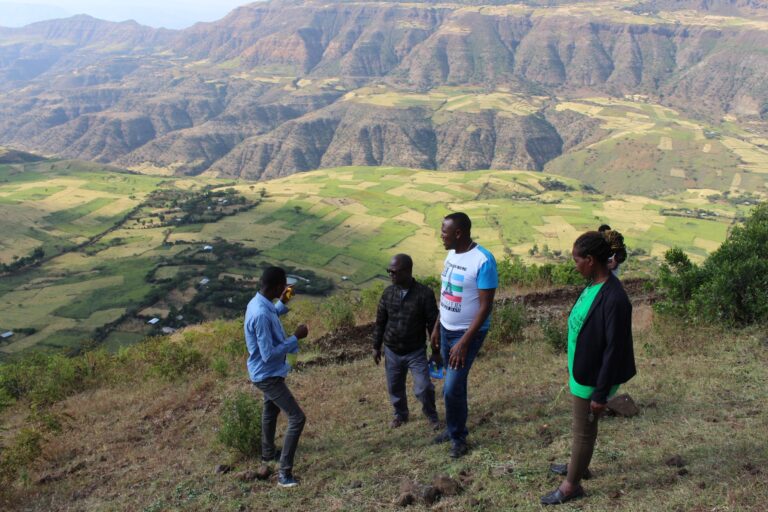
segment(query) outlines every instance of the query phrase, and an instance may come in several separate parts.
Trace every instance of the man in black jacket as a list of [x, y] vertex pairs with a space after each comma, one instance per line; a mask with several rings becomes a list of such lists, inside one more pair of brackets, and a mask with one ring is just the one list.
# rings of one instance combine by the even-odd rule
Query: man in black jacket
[[414, 393], [422, 404], [422, 410], [435, 431], [440, 428], [435, 403], [435, 392], [429, 373], [425, 342], [437, 319], [437, 308], [434, 293], [430, 288], [416, 281], [412, 276], [413, 261], [407, 254], [397, 254], [392, 259], [387, 270], [393, 284], [384, 290], [378, 306], [372, 354], [376, 365], [380, 363], [383, 347], [388, 390], [394, 410], [394, 417], [390, 425], [394, 429], [408, 421], [409, 417], [406, 393], [406, 376], [410, 369], [414, 382]]

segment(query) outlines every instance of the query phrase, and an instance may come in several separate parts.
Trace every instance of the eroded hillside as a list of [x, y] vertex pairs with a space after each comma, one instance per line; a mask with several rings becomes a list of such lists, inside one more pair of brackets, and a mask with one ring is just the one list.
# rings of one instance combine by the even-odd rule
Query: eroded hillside
[[[700, 123], [700, 131], [725, 132], [765, 158], [768, 105], [768, 13], [754, 2], [646, 2], [603, 0], [587, 4], [568, 2], [529, 2], [509, 4], [439, 3], [277, 1], [245, 5], [215, 23], [202, 23], [183, 31], [154, 30], [131, 22], [111, 23], [82, 16], [0, 31], [0, 143], [57, 155], [114, 163], [144, 172], [269, 178], [317, 168], [344, 165], [388, 165], [447, 170], [516, 168], [542, 171], [562, 156], [611, 138], [612, 133], [590, 112], [571, 110], [567, 118], [558, 114], [563, 103], [574, 99], [623, 98], [641, 105], [664, 104], [686, 122]], [[668, 175], [673, 167], [697, 164], [694, 157], [674, 166], [651, 154], [648, 166]], [[729, 173], [751, 162], [736, 154], [731, 162], [720, 162]]]

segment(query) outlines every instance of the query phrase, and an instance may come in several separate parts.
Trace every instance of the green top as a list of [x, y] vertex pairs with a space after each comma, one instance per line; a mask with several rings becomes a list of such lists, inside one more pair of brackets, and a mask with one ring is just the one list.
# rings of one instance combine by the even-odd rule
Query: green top
[[[578, 336], [586, 319], [587, 315], [594, 300], [604, 283], [600, 283], [586, 287], [571, 310], [568, 320], [568, 353], [569, 385], [572, 394], [580, 398], [590, 400], [594, 391], [594, 387], [581, 384], [576, 381], [573, 375], [573, 365]], [[618, 389], [618, 384], [610, 389], [609, 396], [614, 395]]]

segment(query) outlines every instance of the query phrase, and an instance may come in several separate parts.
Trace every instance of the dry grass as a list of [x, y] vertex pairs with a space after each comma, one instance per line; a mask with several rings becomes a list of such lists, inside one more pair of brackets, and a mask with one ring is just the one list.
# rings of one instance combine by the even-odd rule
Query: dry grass
[[[71, 397], [53, 408], [65, 425], [61, 435], [50, 435], [42, 456], [2, 504], [4, 510], [370, 510], [392, 508], [401, 477], [427, 482], [442, 471], [454, 476], [464, 469], [470, 476], [460, 497], [442, 499], [437, 510], [539, 510], [538, 497], [556, 486], [557, 480], [545, 470], [551, 460], [564, 460], [569, 451], [569, 414], [564, 355], [554, 354], [541, 340], [530, 340], [519, 345], [486, 346], [474, 369], [470, 387], [471, 454], [456, 463], [448, 458], [446, 446], [431, 446], [428, 425], [412, 404], [413, 421], [394, 432], [387, 427], [390, 414], [382, 369], [365, 360], [345, 365], [312, 368], [290, 376], [289, 383], [309, 417], [297, 458], [296, 471], [303, 485], [290, 491], [276, 489], [275, 482], [241, 482], [235, 475], [256, 465], [227, 453], [214, 439], [221, 399], [238, 389], [248, 389], [242, 356], [230, 357], [227, 377], [203, 370], [171, 384], [149, 378], [140, 366], [108, 386]], [[762, 434], [768, 426], [766, 407], [768, 348], [758, 332], [731, 332], [658, 322], [635, 334], [639, 375], [621, 390], [630, 393], [641, 406], [641, 415], [633, 419], [607, 418], [603, 421], [592, 468], [597, 477], [585, 484], [590, 497], [576, 504], [580, 510], [624, 510], [657, 511], [663, 502], [663, 510], [761, 510], [768, 497], [765, 485], [768, 457]], [[218, 349], [241, 336], [239, 323], [211, 324], [186, 337], [212, 358]], [[7, 434], [15, 431], [24, 421], [23, 406], [5, 412]], [[685, 461], [687, 473], [666, 465], [665, 459], [679, 453]], [[215, 464], [232, 463], [235, 471], [225, 475], [214, 474]]]

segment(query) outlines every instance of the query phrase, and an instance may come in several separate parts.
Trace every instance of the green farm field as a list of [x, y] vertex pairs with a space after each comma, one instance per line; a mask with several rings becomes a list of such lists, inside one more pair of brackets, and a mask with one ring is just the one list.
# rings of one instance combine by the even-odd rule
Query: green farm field
[[712, 126], [685, 118], [672, 109], [644, 102], [642, 98], [615, 99], [595, 97], [560, 102], [554, 107], [559, 111], [572, 111], [598, 120], [608, 135], [597, 142], [567, 153], [549, 163], [545, 170], [551, 173], [576, 177], [606, 192], [618, 193], [630, 190], [634, 193], [654, 196], [665, 190], [696, 189], [710, 189], [735, 193], [749, 191], [765, 193], [768, 185], [768, 150], [757, 140], [728, 123]]
[[[0, 330], [23, 330], [0, 345], [0, 359], [37, 348], [75, 350], [106, 324], [122, 321], [104, 341], [112, 350], [149, 332], [144, 315], [168, 314], [170, 303], [178, 308], [193, 297], [200, 278], [220, 279], [225, 274], [204, 276], [204, 266], [169, 263], [178, 255], [222, 240], [259, 251], [242, 261], [249, 271], [234, 265], [226, 271], [237, 277], [251, 274], [262, 264], [277, 264], [308, 270], [332, 281], [340, 289], [357, 290], [385, 277], [385, 267], [392, 254], [405, 251], [414, 257], [416, 275], [437, 275], [444, 255], [438, 232], [442, 217], [451, 211], [466, 211], [473, 220], [473, 236], [500, 259], [516, 255], [533, 264], [566, 259], [573, 241], [582, 232], [605, 222], [622, 231], [633, 254], [623, 268], [628, 275], [651, 274], [665, 250], [678, 245], [698, 262], [723, 241], [731, 225], [750, 208], [710, 197], [714, 190], [696, 189], [654, 198], [638, 195], [598, 193], [572, 178], [525, 171], [434, 172], [399, 168], [348, 167], [309, 172], [263, 183], [142, 176], [60, 162], [29, 164], [24, 173], [10, 165], [2, 168], [0, 191], [5, 252], [23, 254], [43, 245], [48, 256], [42, 264], [0, 277]], [[231, 188], [257, 206], [213, 222], [176, 226], [139, 223], [151, 219], [151, 210], [139, 205], [153, 189], [187, 189], [206, 186]], [[147, 302], [159, 290], [148, 276], [168, 281], [183, 271], [191, 276], [171, 292], [175, 298], [159, 297], [155, 303]], [[73, 250], [73, 246], [98, 235], [98, 241]], [[138, 317], [120, 318], [137, 308]], [[711, 213], [703, 219], [695, 214], [697, 210]], [[669, 216], [669, 209], [683, 216]]]

